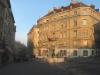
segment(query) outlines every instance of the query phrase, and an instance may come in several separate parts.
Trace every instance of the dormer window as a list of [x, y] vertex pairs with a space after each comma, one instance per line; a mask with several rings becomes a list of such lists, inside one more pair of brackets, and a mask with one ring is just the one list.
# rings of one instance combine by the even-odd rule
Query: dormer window
[[49, 21], [48, 19], [45, 19], [44, 22], [45, 23]]
[[62, 15], [61, 17], [63, 17]]
[[47, 23], [49, 20], [46, 20]]

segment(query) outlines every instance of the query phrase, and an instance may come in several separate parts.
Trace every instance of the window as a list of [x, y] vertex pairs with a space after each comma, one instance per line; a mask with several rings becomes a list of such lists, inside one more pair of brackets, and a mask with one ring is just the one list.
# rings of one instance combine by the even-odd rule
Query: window
[[53, 20], [56, 20], [58, 18], [54, 17]]
[[84, 9], [82, 13], [83, 15], [87, 15], [87, 13]]
[[63, 17], [62, 14], [61, 17]]
[[2, 28], [3, 25], [3, 20], [0, 16], [0, 34], [2, 31], [3, 26]]
[[77, 30], [72, 31], [74, 32], [74, 37], [78, 36], [77, 35]]
[[75, 33], [77, 33], [77, 30], [74, 30]]
[[63, 28], [64, 26], [63, 22], [62, 24], [61, 22], [60, 27]]
[[87, 20], [85, 19], [83, 19], [82, 22], [83, 25], [87, 25]]
[[45, 23], [49, 21], [48, 19], [44, 19], [43, 23], [44, 22]]
[[77, 11], [74, 11], [74, 15], [77, 15]]
[[45, 21], [50, 21], [48, 19]]
[[77, 20], [78, 19], [74, 18], [74, 27], [78, 26], [77, 25]]
[[41, 50], [39, 50], [38, 53], [39, 56], [41, 56]]
[[92, 51], [92, 55], [94, 56], [95, 55], [95, 51], [93, 49]]
[[75, 52], [74, 50], [73, 55], [73, 56], [77, 56], [78, 55], [76, 50]]
[[62, 57], [66, 56], [67, 51], [65, 50], [60, 50], [57, 55], [58, 57]]
[[62, 56], [66, 56], [67, 51], [66, 50], [62, 50]]
[[85, 31], [80, 32], [80, 37], [84, 39], [88, 38], [89, 34], [88, 35], [88, 30], [83, 30]]
[[55, 55], [55, 51], [56, 50], [53, 49], [49, 50], [49, 55], [52, 57], [56, 56]]
[[43, 54], [44, 56], [48, 54], [48, 50], [43, 50]]
[[83, 46], [87, 46], [88, 45], [88, 41], [87, 40], [83, 40]]
[[88, 51], [86, 50], [84, 51], [83, 52], [83, 56], [88, 56]]
[[0, 6], [0, 16], [4, 15], [3, 14], [3, 8], [1, 4]]
[[77, 41], [75, 39], [73, 43], [74, 45], [75, 48], [77, 45]]

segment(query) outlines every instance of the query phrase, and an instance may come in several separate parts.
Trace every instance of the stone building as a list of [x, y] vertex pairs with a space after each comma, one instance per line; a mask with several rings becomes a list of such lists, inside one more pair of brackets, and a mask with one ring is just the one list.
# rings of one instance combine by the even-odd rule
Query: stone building
[[[69, 58], [76, 57], [84, 57], [97, 55], [96, 54], [95, 40], [94, 33], [94, 25], [100, 22], [100, 14], [99, 9], [95, 9], [95, 6], [93, 5], [87, 5], [83, 3], [79, 2], [78, 2], [75, 0], [74, 1], [72, 0], [72, 1], [69, 6], [59, 8], [55, 8], [51, 11], [50, 11], [44, 16], [40, 18], [37, 22], [37, 26], [39, 30], [37, 34], [39, 35], [38, 39], [38, 54], [36, 54], [42, 58], [55, 57], [61, 58], [59, 57], [71, 57]], [[35, 39], [35, 35], [33, 33], [34, 37]]]
[[12, 61], [13, 59], [14, 50], [15, 38], [16, 26], [14, 24], [15, 22], [11, 8], [10, 0], [0, 0], [0, 63], [8, 63]]
[[[39, 28], [38, 27], [34, 25], [31, 30], [28, 34], [28, 45], [30, 52], [30, 54], [37, 57], [39, 56], [37, 55], [38, 53], [38, 46], [39, 36], [38, 31], [39, 33]], [[33, 54], [31, 54], [31, 53], [32, 53]]]
[[97, 53], [96, 53], [99, 57], [100, 55], [100, 22], [94, 25], [94, 32], [95, 44], [95, 48], [97, 48]]

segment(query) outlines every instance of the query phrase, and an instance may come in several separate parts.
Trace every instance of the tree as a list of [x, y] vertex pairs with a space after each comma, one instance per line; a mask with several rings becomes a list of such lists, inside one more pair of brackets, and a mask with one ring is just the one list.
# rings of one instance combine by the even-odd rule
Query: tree
[[18, 41], [16, 41], [15, 44], [15, 50], [16, 48], [15, 55], [15, 59], [18, 61], [28, 60], [29, 59], [28, 56], [28, 49], [25, 45]]

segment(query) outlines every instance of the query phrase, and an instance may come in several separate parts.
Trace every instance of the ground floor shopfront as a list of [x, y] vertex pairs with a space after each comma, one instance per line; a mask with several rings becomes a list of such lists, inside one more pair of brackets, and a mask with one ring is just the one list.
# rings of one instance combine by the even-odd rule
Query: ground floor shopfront
[[0, 66], [5, 65], [3, 64], [7, 64], [13, 62], [14, 56], [9, 48], [9, 51], [8, 49], [4, 50], [6, 49], [0, 49]]
[[41, 50], [35, 50], [39, 52], [35, 53], [37, 58], [49, 59], [49, 57], [51, 61], [51, 58], [55, 58], [53, 59], [57, 60], [57, 58], [60, 58], [61, 61], [61, 58], [70, 58], [83, 57], [95, 56], [97, 51], [96, 49], [91, 49], [87, 48], [81, 49], [73, 49], [61, 48], [49, 49], [45, 48], [41, 48]]

